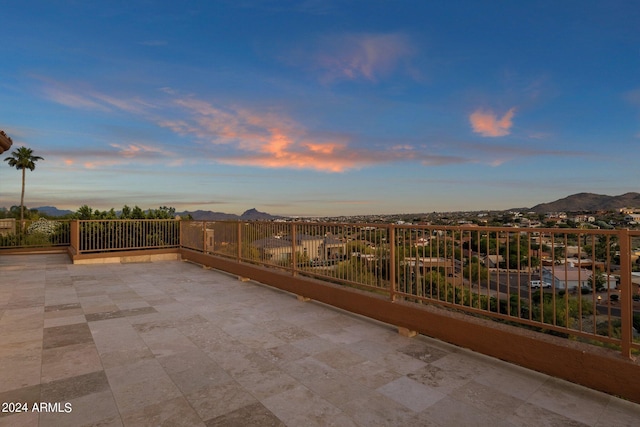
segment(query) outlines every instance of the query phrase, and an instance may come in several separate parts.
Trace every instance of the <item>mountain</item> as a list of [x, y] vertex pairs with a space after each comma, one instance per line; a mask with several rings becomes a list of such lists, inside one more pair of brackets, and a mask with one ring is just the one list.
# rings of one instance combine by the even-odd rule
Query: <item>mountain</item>
[[588, 211], [590, 212], [604, 210], [614, 210], [625, 207], [640, 207], [640, 193], [630, 192], [617, 196], [612, 196], [589, 193], [578, 193], [552, 202], [539, 204], [531, 208], [530, 210], [537, 213], [556, 212], [573, 212]]
[[245, 220], [270, 220], [276, 218], [278, 218], [267, 213], [261, 212], [260, 212], [254, 208], [253, 208], [244, 212], [240, 217], [240, 219]]
[[74, 211], [68, 210], [60, 210], [55, 207], [51, 206], [43, 206], [41, 207], [37, 207], [38, 212], [46, 215], [51, 216], [57, 217], [66, 215], [74, 213]]
[[274, 216], [270, 214], [259, 211], [253, 208], [246, 211], [241, 215], [223, 213], [221, 212], [203, 211], [203, 210], [179, 212], [177, 214], [184, 218], [189, 213], [194, 220], [218, 221], [227, 220], [243, 220], [247, 221], [256, 220], [272, 220], [280, 217]]

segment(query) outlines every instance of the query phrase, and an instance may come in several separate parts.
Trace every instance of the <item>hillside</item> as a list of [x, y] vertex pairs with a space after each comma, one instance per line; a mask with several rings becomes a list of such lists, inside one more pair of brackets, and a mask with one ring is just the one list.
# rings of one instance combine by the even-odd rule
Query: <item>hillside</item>
[[253, 208], [246, 211], [241, 215], [222, 213], [223, 212], [202, 211], [204, 210], [179, 212], [177, 214], [184, 217], [188, 214], [190, 214], [194, 220], [220, 221], [225, 220], [243, 220], [247, 221], [254, 220], [270, 220], [278, 218], [278, 216], [274, 216], [270, 214], [259, 211]]
[[574, 212], [608, 210], [614, 210], [625, 207], [640, 207], [640, 193], [632, 192], [617, 196], [612, 196], [589, 193], [578, 193], [552, 202], [539, 204], [529, 209], [537, 213], [556, 212]]

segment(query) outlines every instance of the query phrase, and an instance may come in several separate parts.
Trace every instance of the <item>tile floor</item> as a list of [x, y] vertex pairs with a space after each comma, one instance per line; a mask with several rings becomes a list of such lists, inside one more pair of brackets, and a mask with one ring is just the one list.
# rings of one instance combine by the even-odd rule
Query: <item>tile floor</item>
[[[0, 405], [0, 426], [437, 426], [639, 426], [640, 406], [425, 337], [401, 337], [393, 327], [364, 319], [312, 302], [299, 302], [295, 296], [181, 261], [128, 264], [72, 265], [65, 255], [0, 255]], [[14, 413], [17, 402], [28, 404], [26, 413]]]

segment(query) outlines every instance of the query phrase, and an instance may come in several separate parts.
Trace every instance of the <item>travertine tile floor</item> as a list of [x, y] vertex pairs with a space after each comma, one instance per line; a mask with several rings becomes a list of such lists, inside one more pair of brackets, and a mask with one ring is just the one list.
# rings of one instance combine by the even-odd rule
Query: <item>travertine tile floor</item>
[[[181, 261], [129, 264], [71, 265], [65, 255], [0, 255], [0, 405], [0, 426], [181, 426], [553, 426], [619, 426], [640, 424], [640, 406], [424, 337], [404, 338], [393, 327], [364, 319], [312, 302], [301, 302], [291, 295]], [[27, 403], [27, 412], [15, 414], [15, 403]], [[46, 404], [43, 412], [34, 411], [33, 404]]]

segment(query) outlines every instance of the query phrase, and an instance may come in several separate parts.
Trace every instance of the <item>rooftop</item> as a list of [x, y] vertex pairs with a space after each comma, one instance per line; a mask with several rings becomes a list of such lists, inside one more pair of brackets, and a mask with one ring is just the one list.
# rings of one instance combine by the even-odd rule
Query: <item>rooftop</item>
[[[0, 402], [27, 402], [28, 413], [0, 413], [0, 426], [106, 425], [267, 426], [347, 426], [574, 425], [636, 425], [640, 415], [639, 405], [422, 336], [409, 338], [399, 335], [396, 328], [310, 301], [305, 303], [290, 294], [180, 260], [145, 263], [73, 265], [65, 254], [0, 256]], [[48, 407], [61, 412], [33, 412], [33, 402], [56, 404]]]

